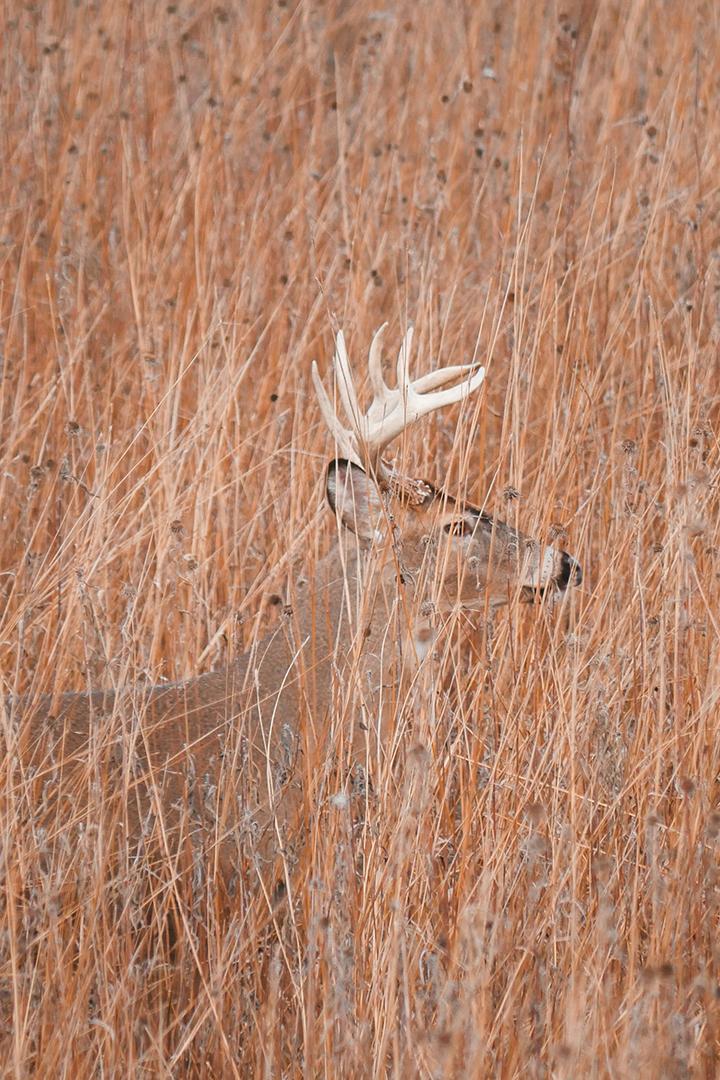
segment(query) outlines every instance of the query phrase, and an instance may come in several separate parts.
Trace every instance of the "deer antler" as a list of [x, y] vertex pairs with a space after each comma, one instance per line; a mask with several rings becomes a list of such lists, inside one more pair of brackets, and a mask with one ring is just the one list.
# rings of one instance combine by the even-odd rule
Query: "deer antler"
[[[334, 362], [338, 392], [350, 427], [343, 426], [326, 392], [314, 361], [312, 365], [312, 377], [323, 417], [342, 454], [360, 465], [373, 471], [381, 482], [398, 481], [399, 477], [382, 459], [382, 450], [408, 427], [427, 414], [468, 397], [479, 388], [485, 378], [485, 368], [472, 364], [452, 366], [433, 371], [411, 382], [408, 373], [408, 362], [413, 336], [413, 327], [409, 328], [401, 344], [397, 359], [397, 387], [391, 390], [383, 379], [381, 364], [381, 345], [386, 323], [376, 331], [371, 343], [368, 362], [373, 401], [365, 415], [360, 408], [348, 358], [343, 331], [337, 332]], [[458, 378], [464, 380], [453, 386], [441, 389]]]

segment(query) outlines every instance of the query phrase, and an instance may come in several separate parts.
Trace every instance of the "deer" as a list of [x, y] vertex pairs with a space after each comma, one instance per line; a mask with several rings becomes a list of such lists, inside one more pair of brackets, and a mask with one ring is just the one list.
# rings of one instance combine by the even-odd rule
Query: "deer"
[[[427, 612], [480, 611], [517, 601], [530, 603], [545, 592], [560, 595], [583, 580], [579, 562], [563, 550], [537, 542], [470, 503], [425, 480], [402, 474], [385, 456], [388, 446], [425, 416], [470, 398], [485, 381], [485, 368], [474, 363], [443, 367], [412, 380], [408, 374], [413, 331], [406, 332], [397, 355], [395, 387], [387, 386], [382, 368], [383, 325], [373, 336], [367, 361], [372, 403], [362, 412], [342, 330], [335, 335], [335, 385], [345, 419], [333, 405], [313, 361], [312, 377], [321, 413], [336, 446], [326, 470], [325, 492], [339, 536], [308, 578], [295, 581], [292, 605], [276, 627], [230, 665], [183, 682], [80, 693], [61, 693], [12, 703], [5, 727], [12, 798], [25, 799], [50, 836], [83, 819], [91, 792], [98, 792], [111, 830], [129, 844], [148, 843], [153, 836], [164, 856], [177, 860], [182, 849], [204, 839], [207, 865], [226, 881], [242, 867], [259, 874], [279, 856], [285, 857], [299, 820], [308, 815], [314, 773], [339, 717], [348, 728], [340, 734], [349, 766], [357, 763], [371, 783], [388, 752], [387, 718], [399, 686], [427, 663], [437, 633]], [[349, 718], [344, 703], [351, 695], [357, 709]]]

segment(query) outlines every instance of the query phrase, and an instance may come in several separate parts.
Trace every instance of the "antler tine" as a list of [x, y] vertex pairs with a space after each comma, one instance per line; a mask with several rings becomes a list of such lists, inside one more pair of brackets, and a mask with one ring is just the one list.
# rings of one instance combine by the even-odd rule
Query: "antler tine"
[[[482, 366], [475, 369], [474, 374], [468, 379], [454, 386], [431, 393], [425, 392], [416, 394], [417, 399], [422, 403], [422, 408], [418, 415], [418, 418], [438, 409], [457, 403], [473, 394], [483, 383], [486, 372], [486, 368]], [[431, 374], [440, 375], [441, 371]], [[418, 391], [417, 384], [413, 390]], [[440, 382], [435, 385], [442, 385]], [[443, 383], [447, 380], [443, 379]]]
[[413, 324], [410, 324], [403, 339], [398, 353], [396, 369], [397, 377], [397, 386], [403, 395], [407, 395], [411, 388], [411, 384], [408, 373], [409, 363], [409, 358], [414, 332]]
[[384, 381], [381, 364], [382, 340], [388, 323], [384, 322], [378, 329], [373, 336], [369, 352], [369, 358], [368, 363], [370, 380], [373, 393], [373, 403], [386, 399], [390, 392]]
[[467, 364], [451, 366], [427, 373], [416, 380], [413, 385], [416, 392], [421, 393], [436, 389], [478, 371], [481, 363], [476, 362]]
[[354, 442], [353, 433], [344, 428], [337, 416], [319, 375], [317, 364], [313, 360], [311, 371], [313, 382], [323, 418], [341, 453], [348, 458], [357, 459], [359, 464], [358, 450]]
[[355, 432], [360, 435], [363, 431], [363, 417], [359, 405], [348, 358], [343, 332], [340, 330], [336, 337], [335, 363], [336, 373], [336, 380], [346, 416]]

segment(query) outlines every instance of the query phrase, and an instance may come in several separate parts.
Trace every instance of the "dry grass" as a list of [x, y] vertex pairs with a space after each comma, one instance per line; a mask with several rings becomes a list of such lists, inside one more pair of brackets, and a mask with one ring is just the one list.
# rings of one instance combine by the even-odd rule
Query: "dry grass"
[[[289, 878], [290, 902], [274, 916], [248, 882], [224, 905], [202, 865], [181, 876], [106, 843], [97, 789], [84, 824], [39, 831], [26, 801], [5, 796], [1, 826], [0, 1059], [7, 1076], [715, 1077], [720, 1069], [718, 878], [720, 737], [718, 494], [720, 219], [719, 25], [712, 4], [525, 4], [217, 3], [130, 4], [6, 6], [0, 100], [2, 193], [0, 326], [2, 675], [6, 694], [178, 679], [227, 663], [273, 621], [264, 598], [312, 566], [331, 538], [321, 490], [328, 447], [308, 378], [313, 357], [327, 372], [333, 312], [360, 355], [380, 321], [417, 326], [422, 364], [491, 355], [490, 379], [478, 415], [442, 418], [407, 440], [407, 468], [467, 492], [533, 534], [557, 525], [587, 572], [572, 611], [510, 610], [473, 636], [449, 634], [439, 695], [408, 698], [396, 716], [397, 761], [354, 830], [343, 807], [321, 799], [309, 819], [309, 838]], [[169, 909], [176, 910], [176, 942], [166, 936]]]

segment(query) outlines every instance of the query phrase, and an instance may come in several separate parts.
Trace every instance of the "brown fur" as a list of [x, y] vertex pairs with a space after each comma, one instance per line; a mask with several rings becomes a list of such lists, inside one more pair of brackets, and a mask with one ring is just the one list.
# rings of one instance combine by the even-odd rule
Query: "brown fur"
[[[110, 826], [132, 841], [154, 842], [171, 859], [201, 838], [226, 879], [243, 866], [259, 872], [289, 850], [298, 816], [311, 809], [313, 780], [307, 765], [316, 760], [316, 748], [328, 739], [333, 716], [344, 714], [335, 699], [351, 681], [359, 692], [366, 724], [351, 720], [339, 743], [352, 747], [352, 760], [369, 768], [384, 753], [383, 700], [392, 686], [423, 662], [423, 611], [504, 604], [515, 596], [527, 600], [537, 588], [561, 584], [564, 553], [547, 549], [429, 485], [422, 501], [383, 495], [360, 468], [343, 461], [329, 467], [328, 494], [347, 536], [321, 563], [313, 582], [297, 585], [297, 603], [281, 626], [228, 668], [180, 684], [87, 694], [65, 694], [18, 706], [19, 762], [24, 782], [33, 769], [33, 798], [51, 829], [82, 819], [91, 786], [100, 784]], [[234, 802], [238, 788], [223, 779], [241, 772], [241, 806]]]

